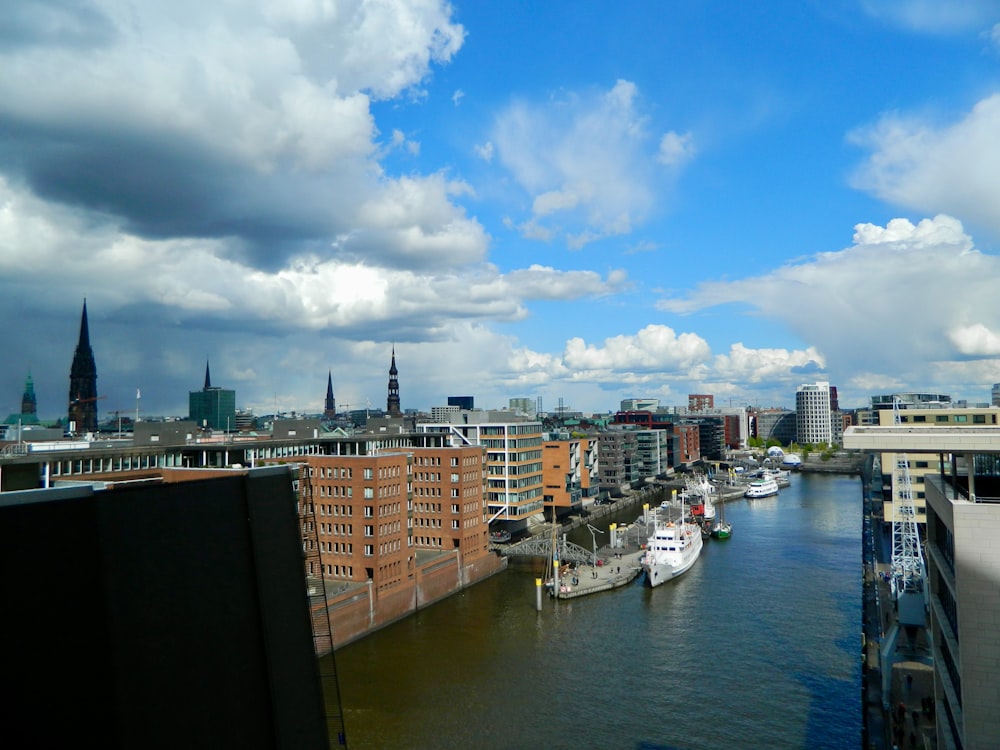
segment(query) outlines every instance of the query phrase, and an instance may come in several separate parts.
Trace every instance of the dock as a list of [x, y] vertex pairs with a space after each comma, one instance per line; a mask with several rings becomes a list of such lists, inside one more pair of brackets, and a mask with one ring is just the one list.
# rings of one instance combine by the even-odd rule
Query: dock
[[560, 579], [559, 591], [551, 593], [556, 599], [571, 599], [621, 587], [629, 584], [642, 572], [641, 563], [644, 550], [635, 550], [628, 552], [612, 552], [609, 557], [608, 548], [603, 548], [599, 560], [600, 565], [578, 564], [575, 569]]

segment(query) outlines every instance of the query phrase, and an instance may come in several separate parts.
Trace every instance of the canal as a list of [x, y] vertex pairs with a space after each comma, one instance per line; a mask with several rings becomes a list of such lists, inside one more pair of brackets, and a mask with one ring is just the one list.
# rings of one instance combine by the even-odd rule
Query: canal
[[[684, 577], [652, 590], [638, 580], [630, 587], [569, 601], [544, 600], [541, 613], [535, 610], [535, 579], [543, 569], [543, 561], [513, 563], [507, 571], [340, 650], [336, 656], [349, 747], [355, 750], [382, 748], [629, 748], [635, 750], [718, 748], [857, 748], [861, 741], [861, 483], [857, 477], [800, 474], [776, 498], [728, 502], [725, 513], [735, 529], [730, 541], [707, 540], [699, 561]], [[592, 537], [585, 526], [570, 538], [589, 549]], [[639, 511], [629, 510], [621, 520], [631, 520]]]

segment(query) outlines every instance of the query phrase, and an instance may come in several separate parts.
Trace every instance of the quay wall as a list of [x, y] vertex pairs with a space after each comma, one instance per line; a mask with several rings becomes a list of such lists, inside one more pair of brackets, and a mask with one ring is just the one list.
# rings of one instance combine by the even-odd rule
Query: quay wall
[[[328, 598], [325, 605], [333, 634], [333, 649], [339, 648], [415, 613], [419, 609], [442, 600], [505, 569], [508, 560], [491, 554], [461, 565], [456, 553], [439, 555], [416, 566], [413, 580], [383, 591], [375, 591], [372, 584], [356, 584]], [[314, 618], [322, 617], [322, 603], [313, 613]]]
[[860, 452], [856, 453], [838, 452], [824, 460], [821, 452], [810, 452], [801, 456], [802, 462], [795, 470], [800, 472], [810, 473], [860, 474], [865, 461], [865, 454]]

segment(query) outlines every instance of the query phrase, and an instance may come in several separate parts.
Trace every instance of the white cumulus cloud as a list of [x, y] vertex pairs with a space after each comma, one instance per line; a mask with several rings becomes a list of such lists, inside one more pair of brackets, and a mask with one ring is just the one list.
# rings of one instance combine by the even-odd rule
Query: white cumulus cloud
[[938, 124], [915, 115], [888, 114], [874, 125], [851, 133], [852, 141], [872, 152], [853, 175], [852, 184], [898, 206], [927, 213], [947, 213], [986, 228], [1000, 237], [1000, 213], [995, 209], [1000, 202], [1000, 100], [999, 93], [979, 101], [963, 118], [948, 124]]

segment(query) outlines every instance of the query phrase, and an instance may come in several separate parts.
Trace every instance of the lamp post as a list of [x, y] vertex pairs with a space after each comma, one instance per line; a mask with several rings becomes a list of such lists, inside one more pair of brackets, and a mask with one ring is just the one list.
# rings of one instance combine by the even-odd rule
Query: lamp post
[[591, 533], [592, 537], [593, 561], [593, 566], [596, 570], [597, 565], [596, 546], [596, 533], [605, 533], [588, 523], [587, 526]]

